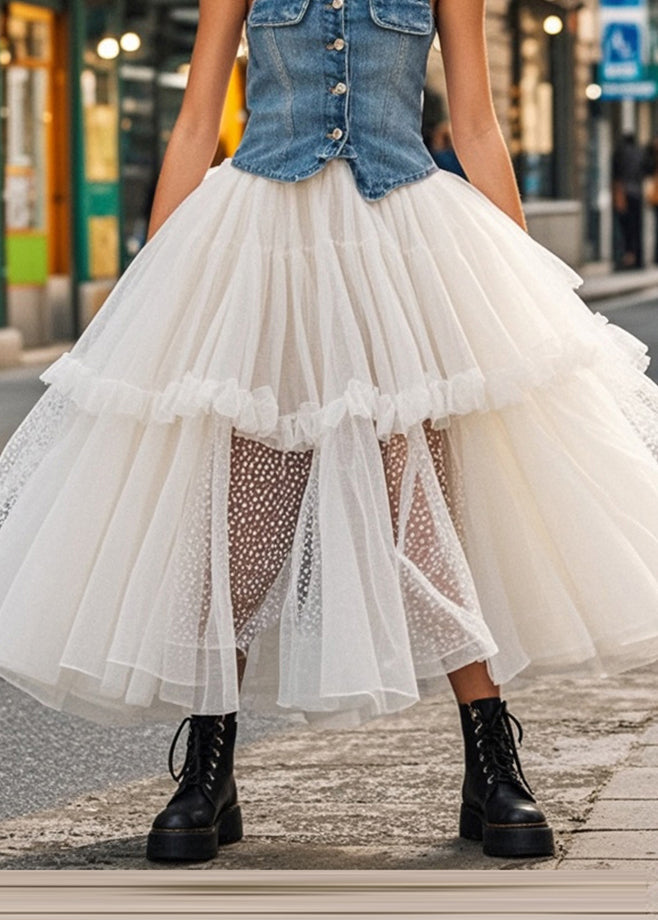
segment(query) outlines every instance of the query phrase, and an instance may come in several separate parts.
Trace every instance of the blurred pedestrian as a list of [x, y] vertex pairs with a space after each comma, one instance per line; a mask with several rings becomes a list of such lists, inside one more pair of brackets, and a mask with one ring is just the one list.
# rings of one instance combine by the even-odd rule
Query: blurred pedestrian
[[653, 236], [653, 263], [658, 265], [658, 135], [655, 135], [647, 149], [647, 172], [649, 179], [646, 190], [646, 202], [651, 207], [653, 214], [654, 231]]
[[454, 149], [450, 122], [446, 120], [441, 122], [436, 125], [432, 133], [430, 151], [435, 162], [440, 168], [451, 172], [467, 180], [466, 172], [465, 173]]
[[646, 154], [637, 142], [634, 132], [629, 131], [624, 133], [613, 153], [612, 166], [613, 198], [613, 211], [618, 223], [620, 244], [616, 257], [616, 267], [622, 269], [640, 268], [644, 266], [643, 247], [643, 183], [646, 173]]

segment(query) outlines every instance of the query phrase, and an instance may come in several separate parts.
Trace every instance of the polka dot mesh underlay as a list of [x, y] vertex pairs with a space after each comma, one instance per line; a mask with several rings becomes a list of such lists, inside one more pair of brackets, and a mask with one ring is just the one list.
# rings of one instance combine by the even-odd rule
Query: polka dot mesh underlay
[[[300, 530], [300, 511], [305, 494], [309, 507], [315, 503], [314, 482], [309, 483], [314, 451], [280, 451], [231, 431], [227, 516], [228, 531], [227, 550], [231, 606], [238, 647], [244, 652], [255, 637], [276, 616], [271, 609], [263, 610], [263, 605], [291, 553], [296, 534], [303, 548], [296, 591], [300, 608], [311, 604], [314, 540], [313, 520], [308, 517]], [[406, 505], [405, 516], [405, 554], [443, 592], [451, 593], [456, 602], [463, 602], [459, 578], [454, 576], [461, 560], [452, 558], [451, 539], [437, 540], [437, 522], [424, 495], [422, 484], [417, 483], [413, 497], [403, 495], [404, 473], [409, 464], [410, 445], [406, 436], [396, 433], [385, 443], [378, 441], [390, 512], [390, 525], [394, 544], [400, 544], [400, 505]], [[190, 506], [196, 511], [196, 524], [188, 517], [187, 552], [180, 562], [177, 594], [189, 601], [194, 593], [202, 614], [198, 622], [199, 634], [203, 633], [213, 601], [212, 578], [213, 561], [212, 486], [200, 479], [200, 492]], [[450, 516], [441, 523], [463, 541], [461, 514], [462, 489], [455, 469], [451, 466], [446, 431], [433, 429], [428, 421], [422, 427], [436, 479]], [[208, 481], [218, 474], [209, 454], [207, 466]]]
[[[291, 549], [298, 525], [299, 513], [311, 470], [313, 451], [281, 452], [248, 438], [237, 436], [234, 431], [231, 446], [231, 465], [228, 507], [230, 587], [236, 633], [244, 644], [253, 637], [258, 611]], [[409, 453], [407, 437], [396, 433], [387, 443], [379, 442], [389, 503], [394, 543], [398, 543], [403, 476]], [[407, 544], [420, 571], [437, 573], [440, 582], [448, 573], [441, 573], [439, 560], [433, 557], [437, 544], [432, 538], [433, 520], [428, 506], [419, 494], [415, 503], [415, 512], [407, 528]], [[449, 470], [445, 431], [433, 429], [427, 421], [423, 429], [441, 490], [457, 533], [463, 536], [460, 520], [460, 489], [453, 470]], [[307, 553], [311, 551], [312, 536], [309, 532], [306, 537]], [[304, 593], [308, 592], [309, 584], [297, 586]], [[308, 581], [308, 565], [300, 570]], [[444, 579], [441, 588], [447, 588]]]

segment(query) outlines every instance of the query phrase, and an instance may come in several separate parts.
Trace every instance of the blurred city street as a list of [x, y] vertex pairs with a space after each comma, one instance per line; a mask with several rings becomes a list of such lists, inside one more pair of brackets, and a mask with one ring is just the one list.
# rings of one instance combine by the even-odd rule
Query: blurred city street
[[[226, 68], [226, 91], [220, 106], [208, 98], [208, 109], [218, 116], [210, 135], [193, 103], [194, 131], [180, 115], [199, 23], [199, 0], [28, 0], [4, 5], [0, 31], [0, 452], [46, 389], [38, 377], [86, 331], [118, 281], [137, 260], [153, 227], [157, 181], [172, 137], [182, 137], [192, 176], [235, 157], [255, 108], [247, 102], [248, 61], [258, 62], [245, 23], [235, 25], [235, 59]], [[313, 731], [290, 721], [240, 713], [235, 770], [246, 831], [241, 843], [223, 849], [204, 869], [643, 869], [658, 885], [658, 670], [653, 667], [599, 680], [520, 680], [504, 689], [510, 710], [523, 726], [522, 765], [556, 833], [557, 854], [548, 860], [491, 859], [482, 855], [481, 845], [457, 837], [463, 750], [458, 715], [447, 680], [442, 696], [427, 700], [385, 721], [375, 721], [353, 731]], [[529, 234], [586, 280], [578, 292], [592, 311], [601, 313], [649, 346], [649, 376], [658, 384], [658, 0], [487, 0], [485, 22], [491, 100], [517, 184]], [[163, 808], [175, 785], [167, 772], [167, 754], [177, 723], [132, 728], [103, 728], [70, 715], [54, 712], [0, 679], [0, 869], [159, 869], [145, 859], [145, 842], [153, 818]], [[203, 224], [193, 216], [184, 242], [198, 248], [190, 259], [177, 238], [172, 266], [167, 258], [161, 280], [163, 297], [135, 295], [135, 304], [147, 304], [150, 331], [158, 326], [176, 336], [165, 350], [177, 367], [187, 369], [178, 342], [187, 337], [205, 351], [214, 334], [202, 332], [194, 299], [198, 291], [208, 295], [202, 304], [218, 328], [224, 321], [217, 307], [213, 259], [223, 250], [233, 265], [248, 267], [235, 286], [240, 321], [223, 323], [230, 335], [239, 324], [246, 330], [245, 342], [261, 330], [243, 306], [250, 304], [253, 259], [255, 286], [270, 298], [278, 273], [296, 291], [294, 260], [268, 256], [273, 266], [261, 286], [254, 252], [270, 252], [257, 215], [257, 233], [243, 231], [249, 216], [246, 198], [233, 197], [217, 209], [231, 214], [238, 229], [225, 236], [217, 233], [208, 252], [201, 249]], [[213, 594], [203, 613], [213, 609], [216, 581], [213, 567], [202, 565], [196, 552], [201, 516], [188, 507], [210, 509], [204, 518], [206, 545], [214, 547], [215, 478], [204, 479], [208, 499], [186, 502], [197, 490], [168, 486], [182, 515], [142, 513], [145, 531], [133, 531], [136, 557], [145, 557], [148, 588], [139, 593], [140, 604], [126, 604], [123, 620], [131, 630], [136, 644], [149, 650], [150, 632], [136, 627], [135, 610], [148, 615], [164, 636], [163, 619], [154, 605], [152, 590], [169, 605], [168, 576], [185, 585], [155, 521], [166, 521], [172, 542], [192, 549], [198, 594], [188, 593], [180, 609], [192, 609], [201, 623], [202, 604], [187, 602]], [[416, 137], [428, 169], [413, 172], [411, 181], [434, 172], [434, 164], [469, 181], [456, 150], [467, 163], [448, 95], [438, 18], [427, 5], [412, 3], [407, 11], [426, 21], [413, 39], [427, 38], [427, 70], [416, 91]], [[136, 571], [124, 549], [137, 498], [164, 493], [148, 453], [141, 454], [139, 487], [124, 491], [127, 518], [119, 518], [109, 489], [100, 489], [94, 463], [71, 465], [85, 468], [92, 502], [105, 497], [117, 549], [95, 581], [86, 581], [84, 599], [95, 619], [79, 644], [83, 665], [67, 665], [83, 682], [95, 674], [89, 667], [89, 638], [95, 640], [111, 622], [97, 598], [108, 596], [107, 610], [116, 610], [119, 586], [114, 573]], [[518, 312], [519, 338], [526, 342], [527, 314], [520, 315], [522, 284], [514, 285], [512, 263], [525, 263], [522, 247], [510, 246], [510, 266], [495, 247], [495, 230], [479, 218], [469, 225], [490, 235], [471, 240], [458, 208], [449, 207], [466, 248], [453, 258], [447, 242], [442, 250], [456, 281], [436, 275], [448, 293], [452, 283], [461, 300], [475, 310], [478, 302], [463, 294], [461, 269], [471, 257], [475, 263], [483, 250], [492, 264], [483, 277], [483, 295], [500, 267], [501, 284], [510, 275], [510, 316]], [[70, 580], [62, 577], [62, 555], [57, 557], [50, 583], [42, 576], [54, 540], [43, 538], [44, 554], [23, 551], [23, 544], [12, 540], [18, 570], [27, 574], [21, 588], [39, 586], [44, 603], [22, 603], [22, 609], [41, 615], [32, 633], [22, 619], [17, 632], [34, 664], [35, 634], [44, 628], [43, 608], [54, 608], [52, 591], [59, 589], [69, 610], [70, 585], [80, 573], [80, 546], [98, 570], [98, 543], [80, 536], [68, 566], [75, 571]], [[346, 115], [322, 128], [320, 161], [346, 156], [356, 164], [355, 120], [348, 106], [360, 88], [351, 85], [356, 60], [351, 35], [335, 35], [324, 60], [344, 61], [339, 82], [328, 85], [332, 101]], [[77, 505], [78, 516], [51, 515], [70, 534], [102, 519], [87, 516], [90, 502], [81, 497], [79, 481], [68, 475], [72, 493], [63, 493], [59, 479], [53, 489], [65, 510]], [[601, 570], [609, 571], [579, 530], [576, 549], [586, 548], [593, 566], [587, 570], [598, 592], [595, 608], [601, 622], [601, 608], [607, 603], [611, 622], [617, 626], [615, 593], [601, 590]], [[541, 661], [553, 661], [535, 632], [545, 582], [528, 565], [528, 584], [534, 580], [529, 629]], [[301, 334], [286, 318], [278, 325], [264, 305], [262, 326], [275, 339], [302, 353]], [[322, 295], [328, 297], [327, 319], [316, 326], [334, 330], [333, 277], [325, 248], [317, 262], [325, 273]], [[385, 29], [410, 33], [400, 38], [397, 67], [389, 72], [402, 85], [402, 53], [415, 31], [378, 18], [375, 3], [369, 3], [371, 18]], [[578, 492], [561, 491], [567, 513], [546, 500], [558, 525], [574, 510], [573, 518], [589, 525], [590, 518], [577, 512]], [[129, 398], [140, 392], [137, 417], [151, 398], [161, 397], [160, 384], [125, 381]], [[631, 578], [621, 564], [623, 544], [600, 542], [609, 549], [610, 585], [617, 589], [616, 568], [625, 572], [624, 591]], [[271, 518], [243, 527], [268, 548], [285, 545], [271, 539]], [[208, 648], [226, 650], [219, 638], [212, 647], [204, 619], [203, 629], [181, 644], [196, 667], [199, 660], [191, 652], [201, 635]], [[167, 686], [195, 691], [188, 672], [169, 685], [161, 672], [162, 659], [155, 652], [153, 676]], [[546, 304], [555, 305], [549, 268], [555, 268], [555, 291], [563, 279], [562, 269], [546, 255]], [[275, 106], [267, 110], [276, 127], [303, 121], [291, 103], [280, 120]], [[491, 118], [466, 133], [465, 147], [491, 137]], [[336, 0], [322, 13], [328, 24], [335, 11], [350, 26], [350, 1]], [[651, 504], [634, 502], [635, 517], [619, 515], [644, 534], [639, 517], [651, 518]], [[302, 232], [300, 266], [316, 259], [312, 233]], [[158, 356], [142, 361], [140, 337], [136, 358], [124, 362], [140, 372], [152, 364], [160, 374]], [[341, 577], [323, 581], [317, 620], [324, 608], [325, 584], [337, 585], [353, 601], [344, 586], [344, 567], [335, 566]], [[159, 308], [171, 291], [182, 291], [169, 323]], [[546, 462], [546, 498], [561, 457], [554, 451]], [[372, 291], [385, 279], [386, 258], [378, 256], [377, 276], [366, 271]], [[563, 566], [574, 597], [584, 597], [575, 569]], [[334, 194], [322, 217], [342, 215], [342, 198]], [[386, 89], [377, 141], [394, 106]], [[367, 558], [374, 583], [381, 578], [367, 551], [351, 553], [350, 561]], [[176, 449], [183, 460], [204, 454], [217, 466], [213, 451]], [[309, 352], [316, 351], [327, 366], [341, 363], [311, 340]], [[509, 586], [518, 588], [523, 558], [509, 568]], [[315, 321], [305, 281], [299, 315], [308, 314]], [[106, 462], [106, 441], [102, 442], [104, 468], [122, 476], [123, 462]], [[378, 314], [369, 329], [388, 328], [375, 297], [373, 309]], [[358, 299], [345, 279], [349, 321]], [[527, 473], [543, 446], [543, 440], [520, 478], [524, 487], [532, 478]], [[194, 523], [194, 540], [181, 524], [183, 510]], [[474, 450], [484, 467], [492, 467], [490, 451]], [[266, 335], [258, 347], [258, 360], [271, 352]], [[401, 366], [413, 363], [400, 336]], [[147, 557], [145, 533], [150, 529], [156, 551]], [[383, 356], [399, 343], [391, 336], [379, 350]], [[295, 26], [301, 26], [309, 4], [300, 4]], [[568, 592], [553, 595], [561, 614]], [[483, 555], [489, 569], [490, 543], [487, 530]], [[439, 338], [452, 348], [449, 323]], [[489, 338], [479, 334], [489, 354], [497, 354]], [[524, 264], [530, 286], [535, 281], [535, 268]], [[233, 606], [224, 636], [234, 634]], [[109, 337], [109, 350], [123, 339], [116, 331]], [[375, 558], [390, 564], [389, 545]], [[25, 559], [37, 558], [39, 581]], [[349, 548], [342, 529], [333, 543]], [[506, 326], [492, 313], [493, 321], [482, 329]], [[202, 393], [215, 400], [212, 379]], [[362, 164], [369, 164], [360, 148], [355, 176]], [[110, 658], [118, 673], [126, 658]], [[352, 260], [352, 240], [345, 246], [346, 262]], [[623, 629], [629, 633], [624, 610], [618, 610]], [[416, 241], [403, 255], [413, 261]], [[190, 271], [190, 285], [175, 286]], [[481, 154], [486, 173], [493, 160]], [[262, 176], [284, 176], [277, 167]], [[468, 169], [474, 187], [484, 184]], [[30, 530], [24, 542], [39, 545]], [[651, 615], [654, 593], [645, 593]], [[58, 647], [43, 641], [36, 647], [47, 650]], [[322, 553], [303, 552], [315, 563]], [[382, 616], [382, 632], [394, 634]], [[655, 545], [646, 539], [648, 561]], [[241, 355], [231, 340], [226, 351]], [[268, 133], [268, 146], [282, 131]], [[514, 368], [510, 367], [509, 386], [515, 385]], [[527, 546], [526, 528], [516, 528]], [[259, 556], [254, 566], [260, 576], [263, 569]], [[178, 761], [182, 761], [184, 739], [179, 743]], [[292, 141], [282, 156], [288, 163]], [[565, 560], [573, 561], [556, 539]], [[192, 188], [180, 175], [180, 188]], [[524, 438], [530, 426], [517, 426]], [[215, 604], [221, 615], [229, 605]], [[240, 564], [251, 552], [238, 553]]]

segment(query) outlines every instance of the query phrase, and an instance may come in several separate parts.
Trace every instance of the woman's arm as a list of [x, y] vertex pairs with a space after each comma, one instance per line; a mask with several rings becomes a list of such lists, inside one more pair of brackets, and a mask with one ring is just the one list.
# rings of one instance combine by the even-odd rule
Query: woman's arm
[[147, 239], [151, 238], [160, 226], [182, 201], [201, 181], [210, 165], [217, 145], [220, 119], [246, 13], [246, 0], [200, 0], [199, 24], [192, 54], [188, 81], [181, 108], [169, 141], [156, 188], [149, 224]]
[[490, 83], [485, 33], [485, 0], [438, 0], [436, 7], [436, 21], [443, 59], [454, 148], [470, 182], [523, 228], [527, 229], [512, 163], [494, 109]]

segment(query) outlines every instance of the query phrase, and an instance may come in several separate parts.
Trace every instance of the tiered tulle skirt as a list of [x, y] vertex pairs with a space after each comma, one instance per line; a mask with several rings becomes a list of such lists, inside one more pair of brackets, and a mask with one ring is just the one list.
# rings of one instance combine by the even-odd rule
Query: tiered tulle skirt
[[[404, 708], [445, 683], [445, 674], [472, 661], [487, 661], [492, 678], [504, 684], [518, 674], [610, 674], [658, 659], [658, 389], [646, 375], [647, 346], [586, 307], [575, 292], [582, 279], [466, 182], [443, 170], [372, 203], [359, 198], [347, 163], [334, 161], [312, 179], [286, 185], [241, 172], [226, 160], [181, 204], [132, 264], [77, 344], [41, 376], [49, 387], [0, 457], [0, 675], [50, 705], [99, 721], [128, 722], [243, 709], [299, 714], [318, 724], [350, 725]], [[249, 652], [240, 696], [235, 648]]]

